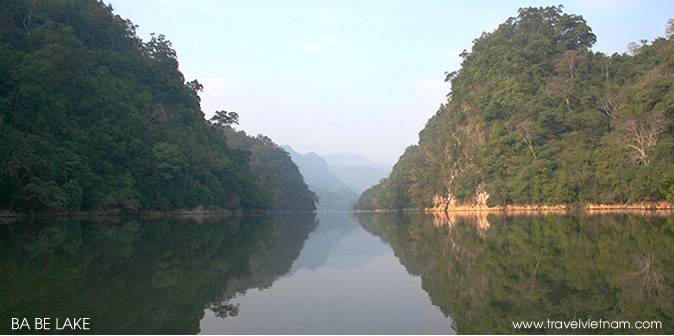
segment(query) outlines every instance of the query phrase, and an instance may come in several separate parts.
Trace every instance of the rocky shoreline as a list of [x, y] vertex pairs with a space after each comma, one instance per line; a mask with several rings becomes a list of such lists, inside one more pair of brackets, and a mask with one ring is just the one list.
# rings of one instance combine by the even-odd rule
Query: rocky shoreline
[[475, 194], [472, 202], [468, 203], [459, 203], [451, 193], [446, 196], [436, 195], [433, 198], [433, 206], [421, 210], [425, 212], [441, 212], [445, 211], [460, 212], [464, 211], [473, 212], [479, 211], [498, 212], [562, 212], [572, 210], [601, 211], [629, 211], [633, 210], [637, 211], [660, 210], [674, 210], [674, 203], [662, 201], [663, 202], [649, 202], [626, 204], [597, 204], [589, 203], [584, 205], [576, 204], [553, 204], [549, 205], [543, 204], [515, 204], [499, 206], [491, 206], [488, 204], [489, 194], [483, 190]]
[[661, 210], [670, 211], [674, 211], [674, 204], [667, 202], [658, 202], [654, 203], [620, 204], [588, 204], [583, 206], [571, 205], [517, 205], [495, 206], [471, 205], [445, 206], [424, 208], [416, 211], [431, 212], [479, 212], [479, 211], [494, 212], [563, 212], [575, 210], [598, 211], [657, 211]]

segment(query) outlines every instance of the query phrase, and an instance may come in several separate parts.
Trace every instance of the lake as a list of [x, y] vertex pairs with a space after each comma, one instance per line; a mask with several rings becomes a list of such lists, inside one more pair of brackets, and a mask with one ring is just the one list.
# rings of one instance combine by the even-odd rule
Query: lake
[[529, 333], [674, 333], [674, 215], [657, 213], [630, 214], [526, 215], [465, 214], [437, 215], [385, 213], [321, 213], [232, 218], [207, 217], [148, 219], [48, 219], [0, 224], [0, 333], [11, 333], [11, 317], [91, 318], [91, 333], [283, 333], [354, 333], [377, 334], [518, 333], [512, 322], [555, 320], [661, 321], [661, 329], [576, 330], [528, 329]]

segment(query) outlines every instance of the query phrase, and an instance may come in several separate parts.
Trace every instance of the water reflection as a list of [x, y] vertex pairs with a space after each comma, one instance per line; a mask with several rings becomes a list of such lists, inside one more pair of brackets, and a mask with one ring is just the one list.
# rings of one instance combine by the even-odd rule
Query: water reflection
[[[601, 215], [554, 215], [532, 214], [509, 216], [478, 213], [428, 216], [388, 214], [359, 214], [358, 219], [364, 228], [389, 243], [409, 273], [421, 276], [423, 289], [428, 292], [434, 304], [454, 320], [453, 327], [460, 333], [514, 333], [511, 321], [524, 320], [554, 320], [593, 319], [637, 321], [642, 320], [660, 320], [664, 326], [664, 330], [649, 330], [645, 333], [674, 332], [674, 218], [669, 213], [662, 216], [617, 214]], [[638, 333], [638, 329], [621, 332]]]
[[351, 213], [320, 213], [318, 227], [311, 233], [290, 272], [275, 281], [271, 287], [264, 290], [248, 290], [239, 294], [230, 301], [239, 305], [241, 312], [234, 318], [220, 319], [212, 311], [206, 310], [200, 325], [201, 333], [223, 333], [246, 334], [252, 333], [291, 334], [406, 334], [414, 333], [439, 334], [453, 333], [450, 319], [431, 303], [427, 293], [422, 289], [420, 278], [409, 274], [385, 242], [364, 230]]
[[423, 215], [335, 213], [234, 218], [95, 220], [51, 220], [0, 225], [0, 313], [1, 333], [10, 333], [8, 320], [12, 317], [92, 317], [93, 333], [380, 333], [513, 333], [511, 321], [552, 319], [661, 320], [665, 328], [650, 333], [674, 331], [674, 217], [634, 215], [544, 215], [537, 213], [503, 216], [485, 213], [473, 214]]
[[274, 217], [137, 220], [46, 220], [35, 222], [0, 225], [0, 333], [10, 333], [10, 317], [91, 317], [93, 333], [197, 333], [205, 307], [221, 318], [237, 316], [241, 307], [229, 300], [238, 293], [251, 288], [267, 288], [279, 277], [287, 273], [309, 234], [317, 225], [312, 214]]

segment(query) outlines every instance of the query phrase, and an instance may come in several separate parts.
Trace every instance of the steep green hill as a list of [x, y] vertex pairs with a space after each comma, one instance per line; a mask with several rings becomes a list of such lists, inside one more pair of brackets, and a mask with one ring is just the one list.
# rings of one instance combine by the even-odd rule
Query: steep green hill
[[[273, 207], [265, 189], [265, 180], [249, 165], [250, 152], [230, 149], [222, 132], [204, 119], [198, 93], [203, 87], [196, 81], [186, 81], [179, 69], [175, 50], [161, 34], [146, 42], [137, 37], [134, 24], [114, 14], [109, 6], [95, 0], [66, 0], [44, 1], [8, 0], [0, 2], [0, 210], [43, 211], [110, 209], [158, 209], [189, 208], [201, 205], [231, 208], [257, 209]], [[296, 175], [286, 175], [291, 184], [304, 183]], [[306, 210], [312, 210], [314, 206], [307, 203]]]
[[261, 185], [272, 209], [279, 210], [315, 210], [315, 205], [318, 201], [317, 196], [308, 187], [298, 169], [287, 152], [276, 144], [268, 137], [261, 135], [254, 137], [248, 135], [243, 131], [237, 131], [230, 127], [224, 127], [223, 131], [227, 138], [228, 144], [233, 148], [250, 152], [250, 166], [253, 173], [261, 179]]
[[561, 7], [521, 8], [517, 17], [510, 18], [491, 33], [485, 33], [475, 40], [471, 51], [463, 51], [461, 70], [446, 74], [452, 88], [447, 101], [419, 134], [419, 144], [408, 148], [394, 167], [389, 178], [363, 193], [357, 205], [360, 209], [429, 207], [442, 196], [441, 203], [487, 204], [493, 206], [517, 204], [627, 203], [674, 200], [674, 43], [671, 36], [631, 45], [629, 54], [607, 55], [589, 50], [597, 38], [581, 16], [564, 13]]

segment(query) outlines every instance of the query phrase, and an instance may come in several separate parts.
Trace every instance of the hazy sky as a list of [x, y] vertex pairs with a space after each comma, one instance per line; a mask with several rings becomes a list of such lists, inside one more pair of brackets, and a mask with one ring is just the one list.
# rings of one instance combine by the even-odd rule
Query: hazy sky
[[583, 15], [599, 39], [594, 50], [609, 52], [624, 52], [629, 42], [664, 35], [665, 22], [674, 16], [674, 1], [579, 0], [575, 1], [411, 1], [372, 0], [334, 1], [257, 1], [111, 0], [113, 7], [117, 13], [139, 25], [139, 34], [144, 40], [153, 32], [165, 34], [177, 51], [180, 67], [187, 80], [198, 79], [205, 87], [202, 97], [202, 108], [208, 118], [219, 109], [239, 112], [241, 119], [241, 128], [252, 134], [263, 133], [282, 145], [289, 145], [301, 152], [314, 151], [320, 153], [351, 152], [360, 154], [376, 162], [390, 164], [395, 162], [406, 146], [416, 143], [418, 133], [444, 100], [449, 88], [443, 81], [445, 71], [457, 71], [460, 60], [458, 53], [471, 47], [472, 41], [484, 31], [490, 31], [510, 16], [515, 16], [518, 8], [531, 5], [539, 6], [563, 3], [566, 11]]

